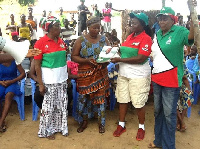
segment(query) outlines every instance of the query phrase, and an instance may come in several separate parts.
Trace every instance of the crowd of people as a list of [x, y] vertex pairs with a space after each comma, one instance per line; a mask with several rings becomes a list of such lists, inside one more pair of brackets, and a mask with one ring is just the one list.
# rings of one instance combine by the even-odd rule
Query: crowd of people
[[[183, 24], [181, 15], [177, 18], [173, 9], [169, 7], [163, 7], [156, 16], [158, 22], [150, 29], [148, 16], [144, 13], [129, 13], [130, 19], [127, 25], [131, 33], [122, 44], [117, 37], [117, 31], [111, 28], [111, 16], [112, 4], [107, 2], [102, 12], [97, 9], [97, 4], [93, 5], [93, 12], [92, 14], [84, 4], [85, 0], [80, 0], [81, 4], [77, 7], [79, 18], [76, 24], [73, 14], [70, 22], [65, 16], [61, 6], [59, 17], [52, 16], [50, 12], [47, 17], [44, 10], [42, 16], [38, 24], [43, 33], [43, 37], [37, 38], [36, 35], [38, 29], [37, 21], [32, 14], [32, 8], [28, 8], [28, 20], [24, 14], [21, 15], [21, 21], [18, 26], [14, 20], [14, 15], [9, 16], [11, 20], [6, 27], [12, 40], [19, 42], [25, 40], [29, 40], [31, 44], [30, 48], [39, 49], [40, 52], [27, 57], [29, 61], [29, 66], [28, 71], [24, 70], [21, 64], [17, 65], [12, 57], [8, 53], [2, 52], [0, 55], [0, 100], [5, 99], [4, 108], [0, 112], [0, 133], [6, 132], [6, 127], [5, 120], [11, 105], [12, 98], [20, 93], [18, 82], [24, 78], [29, 77], [35, 81], [37, 87], [35, 93], [34, 98], [39, 108], [41, 109], [38, 136], [47, 138], [51, 140], [55, 140], [55, 133], [61, 132], [63, 136], [68, 136], [68, 115], [72, 115], [70, 106], [72, 103], [71, 79], [75, 79], [78, 95], [75, 119], [81, 125], [77, 129], [77, 133], [82, 133], [88, 126], [89, 119], [94, 117], [98, 119], [98, 133], [105, 133], [106, 121], [106, 108], [110, 101], [110, 84], [108, 69], [109, 64], [115, 64], [117, 69], [118, 75], [116, 85], [115, 95], [119, 104], [119, 120], [117, 128], [113, 133], [113, 137], [119, 137], [126, 131], [125, 120], [129, 101], [136, 108], [138, 119], [138, 130], [135, 138], [139, 141], [143, 140], [145, 136], [145, 105], [147, 101], [151, 86], [153, 84], [154, 105], [155, 127], [154, 133], [156, 138], [149, 144], [149, 148], [175, 149], [175, 134], [176, 130], [183, 132], [187, 129], [184, 120], [185, 114], [193, 102], [192, 89], [188, 80], [192, 70], [193, 80], [198, 84], [199, 66], [199, 58], [197, 52], [197, 48], [194, 44], [194, 30], [192, 20], [188, 28]], [[119, 47], [119, 57], [111, 58], [110, 61], [103, 63], [96, 63], [100, 53], [105, 46]], [[79, 38], [72, 38], [76, 33], [74, 29], [78, 25], [78, 32]], [[197, 5], [195, 1], [193, 5]]]

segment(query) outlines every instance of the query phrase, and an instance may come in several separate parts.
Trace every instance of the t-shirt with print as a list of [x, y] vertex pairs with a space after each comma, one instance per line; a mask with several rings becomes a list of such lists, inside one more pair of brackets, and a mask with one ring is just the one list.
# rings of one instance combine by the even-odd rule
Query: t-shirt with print
[[66, 60], [66, 48], [64, 43], [62, 39], [58, 38], [57, 44], [53, 39], [50, 39], [46, 34], [44, 37], [40, 38], [41, 39], [37, 41], [34, 47], [39, 49], [43, 52], [39, 55], [34, 57], [34, 59], [38, 60], [42, 60], [41, 66], [42, 74], [42, 78], [44, 83], [47, 84], [62, 83], [68, 79], [67, 67]]
[[162, 86], [169, 87], [180, 87], [182, 84], [182, 78], [184, 73], [183, 66], [183, 61], [184, 55], [183, 51], [184, 45], [190, 45], [194, 42], [192, 41], [194, 40], [190, 41], [188, 39], [189, 32], [185, 27], [173, 25], [169, 31], [164, 35], [162, 35], [162, 31], [160, 29], [157, 33], [157, 36], [158, 37], [154, 38], [154, 43], [152, 46], [153, 66], [154, 67], [152, 71], [152, 81]]
[[[146, 34], [144, 30], [143, 32], [136, 36], [134, 36], [134, 33], [133, 33], [127, 37], [126, 41], [123, 43], [122, 44], [120, 48], [121, 58], [129, 58], [137, 56], [139, 54], [143, 55], [148, 56], [151, 54], [151, 50], [152, 42], [151, 37]], [[134, 64], [122, 63], [124, 62], [119, 63], [119, 75], [122, 76], [129, 78], [141, 78], [150, 76], [151, 72], [151, 69], [149, 65], [148, 59], [147, 59], [141, 64]]]

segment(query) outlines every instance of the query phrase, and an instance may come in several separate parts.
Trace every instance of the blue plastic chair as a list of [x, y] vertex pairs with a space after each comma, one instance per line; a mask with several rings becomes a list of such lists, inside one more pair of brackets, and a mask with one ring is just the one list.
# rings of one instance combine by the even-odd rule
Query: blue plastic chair
[[189, 59], [187, 59], [185, 64], [188, 69], [189, 74], [192, 76], [193, 80], [192, 81], [189, 77], [188, 80], [190, 84], [190, 86], [193, 91], [194, 100], [193, 104], [197, 104], [198, 98], [200, 93], [199, 88], [200, 90], [200, 86], [199, 83], [195, 83], [197, 80], [197, 76], [195, 71], [197, 70], [194, 70], [194, 67], [196, 59], [195, 60]]
[[[112, 88], [110, 86], [110, 109], [111, 111], [114, 110], [117, 99], [115, 98], [115, 94]], [[115, 64], [110, 62], [108, 66], [107, 65], [108, 73], [116, 71], [115, 65], [117, 64]], [[108, 78], [111, 80], [117, 79], [117, 76], [112, 77], [114, 78]]]
[[73, 79], [71, 79], [71, 81], [73, 88], [73, 104], [72, 111], [72, 115], [75, 119], [76, 115], [76, 110], [78, 98], [79, 93], [77, 92], [76, 85], [76, 81]]
[[[13, 96], [15, 97], [13, 98], [17, 103], [19, 113], [20, 117], [20, 118], [22, 121], [25, 120], [24, 109], [24, 90], [23, 92], [22, 88], [20, 88], [21, 92], [21, 95], [17, 96]], [[4, 98], [0, 100], [0, 107], [2, 110], [2, 101], [5, 100], [5, 96]]]
[[[35, 82], [35, 81], [31, 79], [32, 93], [32, 119], [33, 121], [37, 121], [38, 114], [39, 108], [36, 104], [34, 100], [34, 95], [36, 87]], [[23, 93], [24, 96], [25, 94], [25, 78], [21, 80], [21, 90]], [[25, 117], [24, 111], [23, 113], [24, 117]], [[23, 100], [23, 104], [24, 106], [24, 102]]]
[[32, 93], [32, 119], [33, 121], [37, 121], [38, 114], [39, 110], [39, 108], [36, 103], [34, 99], [34, 96], [36, 88], [36, 82], [35, 81], [31, 79]]

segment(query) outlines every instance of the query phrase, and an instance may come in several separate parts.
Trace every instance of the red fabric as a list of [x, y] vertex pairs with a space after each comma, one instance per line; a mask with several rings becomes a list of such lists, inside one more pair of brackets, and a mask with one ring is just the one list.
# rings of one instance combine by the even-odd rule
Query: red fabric
[[18, 32], [11, 32], [11, 36], [18, 36]]
[[[143, 32], [138, 35], [134, 37], [134, 34], [136, 33], [133, 33], [127, 37], [126, 41], [123, 44], [122, 42], [122, 46], [130, 47], [131, 48], [138, 49], [138, 54], [145, 55], [145, 56], [149, 56], [151, 53], [152, 40], [151, 37], [146, 34], [144, 30]], [[135, 43], [139, 43], [140, 44], [135, 44]], [[147, 48], [145, 47], [148, 46]]]
[[76, 63], [72, 61], [67, 61], [67, 65], [69, 69], [70, 67], [71, 71], [71, 74], [76, 75], [78, 74], [78, 63]]
[[60, 38], [59, 37], [57, 43], [52, 39], [51, 39], [46, 35], [43, 37], [39, 39], [41, 40], [38, 40], [35, 44], [34, 48], [37, 48], [41, 50], [43, 52], [37, 56], [34, 56], [34, 59], [42, 59], [43, 54], [51, 53], [53, 52], [66, 50], [66, 47], [63, 40]]
[[170, 16], [173, 21], [174, 19], [174, 23], [175, 25], [178, 21], [178, 17], [170, 14], [169, 16]]
[[178, 68], [176, 67], [172, 69], [161, 73], [156, 74], [152, 74], [152, 81], [162, 86], [171, 87], [179, 87], [177, 73], [178, 75]]

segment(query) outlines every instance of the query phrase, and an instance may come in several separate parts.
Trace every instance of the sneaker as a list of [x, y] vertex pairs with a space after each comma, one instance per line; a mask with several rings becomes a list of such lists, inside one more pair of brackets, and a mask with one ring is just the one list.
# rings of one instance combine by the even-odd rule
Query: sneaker
[[121, 125], [118, 125], [116, 130], [114, 131], [113, 135], [114, 137], [118, 137], [124, 132], [126, 132], [126, 127], [123, 128]]
[[145, 134], [145, 130], [144, 130], [141, 128], [139, 128], [137, 133], [136, 140], [140, 141], [144, 139]]

